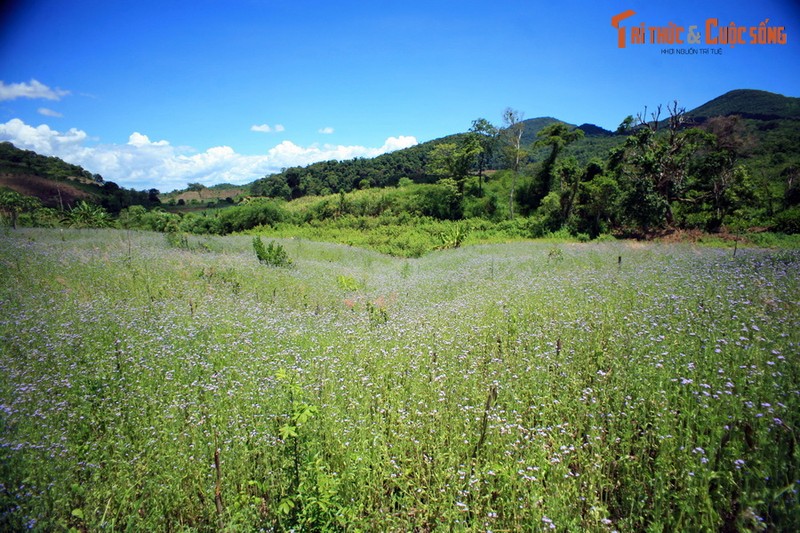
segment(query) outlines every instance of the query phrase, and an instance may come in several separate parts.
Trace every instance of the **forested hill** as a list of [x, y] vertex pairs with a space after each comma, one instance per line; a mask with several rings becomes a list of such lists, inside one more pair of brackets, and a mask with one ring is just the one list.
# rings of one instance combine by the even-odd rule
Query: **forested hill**
[[766, 120], [800, 120], [800, 98], [790, 97], [759, 90], [743, 90], [731, 91], [702, 105], [687, 113], [687, 117], [692, 118], [696, 121], [702, 121], [711, 117], [737, 115], [747, 119]]
[[101, 175], [92, 173], [80, 166], [67, 163], [58, 157], [44, 156], [32, 151], [19, 149], [9, 142], [0, 142], [0, 189], [9, 189], [23, 195], [37, 198], [44, 206], [63, 209], [72, 207], [79, 201], [84, 200], [101, 206], [114, 214], [131, 205], [141, 205], [151, 207], [160, 204], [157, 190], [139, 191], [123, 188], [111, 181], [105, 181]]
[[402, 177], [417, 182], [430, 181], [426, 172], [429, 152], [438, 144], [449, 142], [457, 142], [465, 134], [456, 134], [381, 155], [371, 159], [359, 158], [343, 161], [326, 161], [312, 164], [305, 167], [291, 167], [278, 174], [268, 176], [251, 184], [251, 194], [255, 196], [266, 196], [292, 199], [309, 195], [322, 195], [369, 187], [382, 187], [396, 185]]
[[610, 131], [596, 125], [587, 123], [577, 126], [552, 117], [539, 117], [537, 118], [523, 120], [523, 133], [521, 141], [523, 145], [530, 145], [536, 142], [538, 133], [549, 125], [557, 123], [563, 123], [572, 128], [578, 128], [584, 132], [584, 137], [607, 137], [614, 136], [615, 132]]
[[[312, 195], [323, 195], [372, 187], [395, 186], [403, 177], [418, 183], [435, 182], [439, 177], [430, 174], [428, 166], [430, 153], [438, 145], [448, 143], [459, 143], [468, 133], [458, 133], [369, 159], [360, 158], [343, 161], [326, 161], [312, 164], [305, 167], [290, 167], [281, 172], [256, 181], [251, 186], [251, 194], [255, 196], [266, 196], [290, 199]], [[577, 127], [584, 132], [584, 137], [566, 149], [566, 154], [575, 156], [581, 163], [587, 163], [592, 157], [605, 157], [609, 149], [624, 142], [624, 137], [592, 124], [584, 124]], [[553, 117], [539, 117], [522, 121], [523, 127], [522, 145], [531, 145], [536, 141], [538, 132], [549, 125], [563, 122]], [[488, 158], [488, 169], [497, 169], [502, 165], [502, 152], [498, 150]], [[532, 163], [544, 159], [546, 150], [532, 150], [527, 160]], [[577, 126], [567, 124], [572, 129]]]
[[[395, 186], [402, 177], [420, 183], [437, 181], [438, 177], [429, 173], [429, 155], [438, 144], [459, 143], [467, 133], [460, 133], [437, 139], [370, 159], [320, 162], [303, 167], [291, 167], [281, 172], [255, 181], [251, 186], [251, 195], [291, 199], [311, 195], [322, 195], [371, 187]], [[700, 126], [712, 117], [737, 115], [745, 119], [746, 126], [754, 141], [755, 147], [749, 155], [752, 163], [758, 166], [762, 174], [781, 175], [785, 166], [800, 162], [800, 98], [789, 97], [764, 91], [743, 89], [729, 92], [687, 112], [686, 117], [691, 125]], [[585, 165], [594, 160], [607, 160], [610, 150], [622, 145], [627, 137], [592, 124], [572, 125], [551, 117], [539, 117], [521, 121], [523, 128], [521, 143], [527, 153], [522, 166], [539, 164], [549, 156], [549, 147], [534, 147], [539, 131], [557, 122], [582, 130], [583, 136], [565, 147], [562, 156], [573, 156], [579, 164]], [[498, 149], [487, 158], [487, 169], [501, 169], [504, 165], [502, 149]], [[632, 109], [631, 116], [644, 111]]]
[[[735, 158], [735, 166], [742, 166], [769, 196], [795, 198], [800, 166], [800, 99], [756, 90], [734, 90], [685, 113], [687, 124], [706, 128], [713, 118], [734, 115], [742, 117], [736, 134], [742, 145]], [[401, 183], [435, 183], [454, 170], [438, 168], [430, 156], [436, 152], [441, 156], [445, 145], [451, 145], [450, 159], [455, 160], [456, 152], [467, 150], [477, 133], [464, 132], [447, 136], [369, 159], [361, 158], [344, 161], [325, 161], [302, 167], [292, 167], [242, 186], [239, 193], [291, 200], [305, 196], [319, 196], [362, 189], [396, 186]], [[159, 203], [158, 190], [140, 191], [124, 189], [78, 166], [68, 164], [58, 158], [42, 156], [31, 151], [21, 150], [6, 142], [0, 144], [0, 187], [39, 198], [45, 206], [69, 208], [82, 198], [99, 205], [114, 214], [131, 205], [155, 206]], [[523, 183], [555, 175], [554, 154], [580, 169], [591, 167], [599, 170], [610, 168], [611, 154], [623, 146], [629, 138], [625, 133], [613, 132], [592, 124], [572, 125], [551, 117], [538, 117], [519, 122], [522, 128], [519, 175]], [[508, 170], [508, 139], [498, 138], [491, 151], [476, 157], [474, 153], [463, 159], [471, 161], [468, 173], [475, 175], [480, 170]], [[566, 127], [554, 137], [540, 138], [540, 132], [561, 124]], [[561, 147], [562, 135], [576, 128], [581, 131]], [[200, 191], [195, 194], [201, 202], [216, 197], [209, 192]], [[768, 201], [764, 211], [771, 216], [778, 208]], [[551, 188], [552, 183], [544, 183], [535, 199]], [[492, 130], [497, 137], [502, 128], [496, 125]], [[631, 109], [632, 115], [643, 111]], [[227, 192], [231, 199], [238, 194]]]

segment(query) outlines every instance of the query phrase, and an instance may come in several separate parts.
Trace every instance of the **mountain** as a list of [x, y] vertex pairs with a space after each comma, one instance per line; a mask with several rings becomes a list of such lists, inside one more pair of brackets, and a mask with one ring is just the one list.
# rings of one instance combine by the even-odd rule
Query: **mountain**
[[593, 124], [587, 123], [577, 126], [573, 124], [567, 123], [552, 117], [536, 117], [538, 118], [529, 119], [522, 121], [524, 128], [522, 139], [522, 145], [528, 145], [534, 143], [537, 139], [537, 135], [541, 130], [550, 125], [556, 123], [563, 123], [573, 128], [581, 129], [586, 137], [609, 137], [615, 135], [615, 133]]
[[[522, 121], [523, 129], [523, 134], [521, 140], [523, 146], [529, 145], [535, 142], [537, 138], [537, 134], [543, 129], [548, 126], [555, 123], [561, 123], [562, 121], [552, 117], [536, 117], [538, 118], [527, 119]], [[575, 126], [571, 124], [565, 123], [572, 127]]]
[[596, 125], [588, 123], [585, 123], [577, 127], [584, 132], [585, 136], [605, 137], [609, 137], [615, 135], [615, 132], [610, 131]]
[[[593, 124], [585, 123], [579, 126], [561, 121], [552, 117], [539, 117], [522, 121], [524, 128], [521, 145], [531, 147], [537, 140], [537, 135], [543, 128], [556, 123], [563, 123], [570, 127], [579, 129], [584, 132], [584, 137], [567, 146], [562, 155], [575, 157], [580, 164], [586, 164], [594, 158], [605, 158], [609, 150], [623, 143], [625, 137]], [[529, 155], [530, 162], [535, 163], [542, 161], [549, 155], [551, 149], [544, 148], [531, 149]], [[495, 164], [500, 164], [499, 159]]]
[[696, 122], [702, 122], [708, 118], [715, 116], [739, 115], [743, 118], [758, 120], [800, 120], [800, 98], [790, 97], [761, 90], [741, 89], [728, 92], [686, 113], [687, 117], [692, 118]]

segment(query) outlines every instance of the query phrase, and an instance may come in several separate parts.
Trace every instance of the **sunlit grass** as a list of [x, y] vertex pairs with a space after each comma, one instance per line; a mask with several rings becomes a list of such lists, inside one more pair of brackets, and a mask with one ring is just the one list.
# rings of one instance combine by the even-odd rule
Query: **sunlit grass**
[[487, 244], [432, 253], [418, 259], [393, 258], [357, 248], [292, 239], [278, 240], [294, 262], [291, 269], [266, 267], [254, 256], [251, 236], [195, 239], [177, 247], [160, 234], [102, 230], [24, 230], [0, 236], [0, 530], [310, 530], [477, 530], [640, 531], [798, 529], [798, 432], [800, 414], [797, 252], [711, 248], [619, 242], [584, 244], [533, 243]]

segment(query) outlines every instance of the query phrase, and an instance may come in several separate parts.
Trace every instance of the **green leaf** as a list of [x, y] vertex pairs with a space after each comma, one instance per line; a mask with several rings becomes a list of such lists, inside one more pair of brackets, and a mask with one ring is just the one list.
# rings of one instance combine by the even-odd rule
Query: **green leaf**
[[284, 425], [279, 429], [282, 439], [285, 440], [290, 437], [297, 437], [298, 435], [295, 426], [288, 425]]
[[296, 421], [298, 425], [302, 425], [308, 421], [312, 417], [318, 412], [316, 406], [306, 404], [302, 404], [294, 416], [294, 420]]
[[71, 510], [71, 515], [82, 520], [84, 519], [84, 514], [82, 509], [78, 508]]
[[285, 514], [289, 514], [295, 506], [295, 504], [293, 500], [289, 498], [284, 498], [280, 503], [278, 507], [279, 512]]

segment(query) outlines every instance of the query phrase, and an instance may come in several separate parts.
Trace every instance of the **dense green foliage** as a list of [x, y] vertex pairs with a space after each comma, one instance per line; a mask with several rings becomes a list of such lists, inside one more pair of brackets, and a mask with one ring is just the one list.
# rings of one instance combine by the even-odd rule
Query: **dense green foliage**
[[[380, 194], [394, 215], [425, 216], [440, 220], [479, 218], [494, 222], [520, 214], [529, 219], [533, 237], [565, 228], [570, 234], [594, 237], [611, 232], [626, 235], [649, 235], [673, 228], [741, 232], [754, 227], [792, 232], [799, 224], [794, 207], [800, 203], [800, 122], [795, 112], [796, 100], [760, 91], [733, 91], [687, 114], [675, 104], [625, 120], [616, 134], [588, 124], [575, 128], [551, 118], [521, 120], [521, 113], [512, 110], [513, 120], [498, 130], [482, 118], [475, 121], [471, 132], [435, 141], [370, 160], [319, 163], [302, 169], [290, 169], [256, 183], [255, 193], [290, 200], [313, 194], [324, 197], [370, 187], [401, 186], [409, 192], [403, 206], [391, 201], [398, 197], [387, 188]], [[332, 203], [324, 199], [312, 217], [315, 221], [351, 214], [344, 206], [348, 196], [342, 196], [339, 208], [325, 209]], [[408, 184], [420, 184], [412, 196]], [[509, 169], [511, 174], [495, 173], [498, 169]], [[379, 209], [368, 216], [382, 214], [388, 209]], [[718, 113], [708, 120], [702, 113]]]
[[280, 241], [295, 262], [293, 269], [264, 269], [253, 254], [250, 237], [189, 237], [176, 247], [159, 234], [122, 230], [25, 229], [0, 233], [0, 531], [622, 531], [797, 531], [800, 527], [800, 448], [795, 441], [800, 430], [798, 252], [616, 242], [563, 245], [542, 242], [463, 247], [413, 259], [399, 259], [349, 247], [296, 240]]
[[358, 158], [345, 161], [328, 161], [312, 164], [306, 167], [294, 167], [286, 169], [281, 173], [266, 177], [253, 183], [251, 187], [251, 193], [256, 196], [267, 196], [289, 200], [309, 195], [323, 195], [372, 187], [395, 186], [401, 178], [409, 178], [417, 182], [423, 182], [429, 179], [426, 167], [430, 151], [437, 145], [460, 136], [452, 136], [381, 155], [371, 159]]
[[17, 223], [20, 213], [37, 209], [41, 206], [40, 202], [35, 198], [22, 195], [15, 191], [5, 188], [0, 188], [0, 210], [9, 220], [11, 225], [15, 230], [17, 227]]
[[288, 267], [292, 265], [292, 261], [289, 257], [284, 247], [280, 244], [273, 241], [265, 246], [260, 236], [254, 236], [252, 242], [253, 248], [257, 258], [263, 264], [276, 267]]
[[0, 169], [4, 172], [9, 172], [13, 173], [24, 172], [46, 177], [55, 180], [66, 180], [70, 178], [82, 178], [88, 181], [100, 184], [105, 182], [99, 174], [93, 174], [79, 166], [67, 163], [59, 158], [40, 155], [33, 151], [19, 149], [9, 142], [0, 142]]

